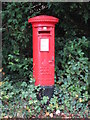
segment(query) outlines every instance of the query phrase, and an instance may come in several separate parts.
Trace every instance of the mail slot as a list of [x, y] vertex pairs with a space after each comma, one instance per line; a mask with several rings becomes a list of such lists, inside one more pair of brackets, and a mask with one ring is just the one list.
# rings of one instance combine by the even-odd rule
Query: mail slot
[[58, 21], [58, 19], [52, 16], [42, 15], [38, 16], [37, 16], [29, 19], [28, 22], [32, 24], [33, 30], [33, 76], [35, 80], [35, 86], [39, 85], [43, 87], [49, 87], [53, 88], [54, 84], [54, 76], [55, 60], [55, 25]]
[[38, 31], [39, 34], [50, 34], [50, 31]]

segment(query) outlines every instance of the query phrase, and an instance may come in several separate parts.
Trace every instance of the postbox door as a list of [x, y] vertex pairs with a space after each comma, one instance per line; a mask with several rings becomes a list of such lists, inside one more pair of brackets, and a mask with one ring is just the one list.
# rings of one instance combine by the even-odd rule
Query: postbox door
[[39, 67], [38, 76], [38, 80], [41, 86], [42, 85], [46, 85], [47, 86], [55, 84], [54, 83], [54, 64], [55, 60], [54, 53], [54, 37], [49, 33], [45, 35], [43, 35], [43, 34], [39, 36], [38, 35], [39, 45]]

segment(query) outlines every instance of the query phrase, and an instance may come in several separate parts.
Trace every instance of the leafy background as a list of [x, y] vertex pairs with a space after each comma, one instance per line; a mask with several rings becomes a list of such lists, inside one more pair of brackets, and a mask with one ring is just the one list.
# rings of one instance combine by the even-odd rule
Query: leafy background
[[[2, 73], [2, 81], [0, 82], [1, 96], [0, 98], [2, 102], [2, 112], [1, 117], [7, 118], [10, 117], [34, 118], [35, 117], [41, 118], [45, 117], [71, 117], [75, 118], [82, 117], [89, 117], [88, 112], [89, 114], [89, 104], [90, 106], [89, 97], [89, 92], [90, 94], [89, 88], [90, 84], [89, 83], [89, 70], [90, 66], [89, 65], [90, 57], [89, 53], [90, 45], [89, 39], [90, 41], [90, 3], [52, 3], [44, 2], [46, 3], [41, 2], [21, 3], [23, 2], [15, 3], [16, 2], [8, 3], [4, 3], [3, 1], [2, 6], [2, 34], [2, 40], [3, 66], [0, 70]], [[35, 16], [40, 15], [44, 15], [42, 14], [53, 16], [59, 18], [59, 22], [55, 28], [55, 63], [55, 88], [53, 96], [50, 101], [45, 95], [40, 102], [37, 98], [37, 95], [40, 89], [40, 86], [34, 86], [34, 80], [32, 77], [32, 66], [33, 60], [32, 51], [33, 53], [32, 44], [32, 26], [28, 24], [28, 19]]]

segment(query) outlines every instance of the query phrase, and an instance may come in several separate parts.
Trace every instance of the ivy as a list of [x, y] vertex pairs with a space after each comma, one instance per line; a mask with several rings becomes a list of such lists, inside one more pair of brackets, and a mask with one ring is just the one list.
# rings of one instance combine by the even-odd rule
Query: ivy
[[[88, 67], [90, 59], [89, 50], [90, 47], [89, 42], [90, 37], [89, 33], [90, 29], [89, 25], [90, 17], [89, 13], [90, 9], [90, 4], [86, 3], [56, 3], [50, 2], [46, 3], [42, 2], [16, 2], [8, 3], [2, 2], [2, 39], [3, 43], [2, 48], [3, 58], [2, 62], [3, 64], [1, 69], [0, 67], [0, 72], [2, 72], [2, 80], [0, 83], [1, 95], [0, 99], [2, 102], [1, 109], [2, 107], [2, 115], [1, 113], [2, 118], [9, 117], [11, 118], [16, 117], [29, 118], [58, 117], [71, 117], [75, 118], [82, 117], [88, 117], [88, 110], [89, 112], [88, 103], [89, 96], [88, 93], [90, 84], [88, 80], [89, 78], [89, 67]], [[55, 27], [55, 87], [53, 97], [50, 99], [46, 96], [43, 97], [40, 102], [37, 98], [37, 95], [41, 89], [40, 86], [34, 86], [35, 81], [32, 76], [33, 68], [32, 69], [33, 63], [33, 57], [32, 52], [33, 54], [32, 43], [32, 27], [28, 23], [28, 19], [35, 16], [43, 14], [50, 15], [59, 18], [59, 22]]]

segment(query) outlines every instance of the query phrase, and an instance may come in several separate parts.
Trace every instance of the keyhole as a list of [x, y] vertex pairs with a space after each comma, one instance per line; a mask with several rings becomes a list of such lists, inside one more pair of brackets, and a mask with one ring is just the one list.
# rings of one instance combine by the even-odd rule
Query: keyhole
[[52, 60], [53, 62], [54, 58], [52, 55]]

